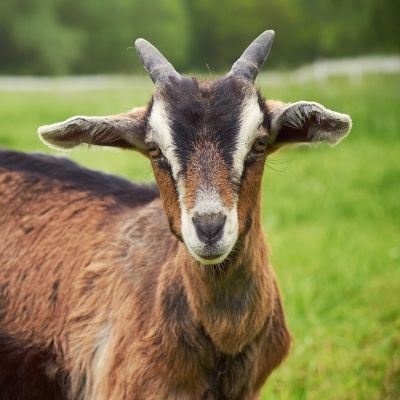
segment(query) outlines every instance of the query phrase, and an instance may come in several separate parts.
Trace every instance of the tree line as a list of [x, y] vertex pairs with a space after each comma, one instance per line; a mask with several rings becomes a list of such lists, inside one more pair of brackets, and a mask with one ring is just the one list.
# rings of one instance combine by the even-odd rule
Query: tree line
[[0, 4], [0, 74], [70, 74], [135, 72], [143, 70], [134, 52], [133, 43], [135, 38], [143, 37], [154, 43], [180, 71], [195, 71], [202, 72], [226, 70], [251, 40], [266, 29], [273, 29], [277, 32], [275, 44], [268, 63], [275, 67], [291, 67], [320, 58], [352, 56], [363, 54], [400, 52], [399, 2], [394, 0], [178, 0], [4, 0]]

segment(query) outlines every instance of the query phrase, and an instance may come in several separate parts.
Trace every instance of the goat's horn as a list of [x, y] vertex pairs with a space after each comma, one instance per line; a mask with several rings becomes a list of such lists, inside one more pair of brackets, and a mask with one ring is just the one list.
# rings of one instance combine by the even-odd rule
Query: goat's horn
[[135, 41], [135, 46], [139, 57], [150, 77], [155, 84], [165, 80], [172, 76], [180, 77], [179, 73], [175, 70], [171, 63], [150, 43], [144, 39], [140, 38]]
[[267, 30], [255, 39], [246, 49], [238, 60], [233, 65], [227, 76], [240, 76], [250, 81], [254, 81], [256, 78], [267, 57], [273, 41], [275, 34], [274, 30]]

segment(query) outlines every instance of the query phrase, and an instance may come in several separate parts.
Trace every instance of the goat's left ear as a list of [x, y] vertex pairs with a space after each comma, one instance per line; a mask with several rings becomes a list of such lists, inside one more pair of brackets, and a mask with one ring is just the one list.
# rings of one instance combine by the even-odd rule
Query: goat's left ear
[[135, 149], [144, 153], [144, 141], [147, 111], [147, 107], [140, 107], [132, 110], [126, 113], [110, 116], [101, 117], [85, 116], [76, 116], [55, 124], [42, 126], [38, 128], [38, 133], [43, 142], [48, 145], [60, 149], [70, 149], [82, 144], [117, 147]]
[[269, 112], [271, 123], [270, 128], [269, 153], [276, 151], [281, 147], [288, 144], [305, 143], [327, 143], [331, 145], [335, 145], [348, 134], [351, 128], [352, 123], [349, 116], [327, 109], [319, 103], [302, 101], [290, 104], [286, 104], [276, 101], [267, 101], [267, 108]]

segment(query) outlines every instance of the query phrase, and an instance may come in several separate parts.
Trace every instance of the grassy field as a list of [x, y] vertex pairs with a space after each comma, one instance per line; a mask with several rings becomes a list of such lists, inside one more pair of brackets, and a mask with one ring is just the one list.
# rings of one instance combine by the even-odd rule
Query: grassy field
[[[294, 337], [294, 346], [288, 359], [271, 377], [263, 392], [263, 399], [325, 400], [334, 399], [400, 399], [400, 75], [390, 76], [368, 76], [356, 81], [340, 78], [302, 86], [294, 84], [261, 88], [267, 97], [291, 101], [303, 99], [318, 101], [335, 110], [349, 113], [353, 119], [353, 131], [337, 148], [292, 149], [273, 155], [267, 164], [263, 185], [264, 191], [263, 222], [269, 241], [273, 262], [284, 298], [288, 322]], [[152, 85], [142, 84], [139, 91], [127, 85], [126, 90], [86, 92], [0, 93], [0, 146], [23, 150], [47, 151], [36, 137], [36, 126], [61, 120], [75, 114], [102, 115], [116, 113], [147, 102]], [[129, 152], [93, 149], [68, 153], [70, 157], [90, 167], [116, 173], [133, 179], [148, 180], [152, 178], [150, 166], [142, 156]]]

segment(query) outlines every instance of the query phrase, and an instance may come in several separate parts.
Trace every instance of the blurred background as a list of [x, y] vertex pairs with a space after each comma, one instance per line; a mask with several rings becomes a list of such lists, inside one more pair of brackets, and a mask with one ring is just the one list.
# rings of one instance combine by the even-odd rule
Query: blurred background
[[291, 67], [323, 58], [354, 56], [362, 54], [377, 54], [398, 53], [400, 44], [399, 2], [394, 0], [220, 0], [102, 0], [3, 0], [0, 5], [0, 73], [52, 75], [57, 74], [117, 73], [143, 70], [129, 48], [136, 37], [145, 37], [166, 53], [171, 61], [179, 70], [204, 72], [225, 70], [251, 40], [267, 28], [280, 31], [268, 64], [274, 67]]
[[149, 102], [153, 87], [133, 49], [134, 40], [141, 36], [153, 42], [181, 72], [195, 73], [207, 78], [228, 70], [250, 41], [266, 29], [275, 29], [276, 38], [268, 60], [256, 82], [266, 97], [288, 101], [306, 100], [317, 101], [334, 110], [350, 114], [354, 126], [349, 136], [334, 149], [326, 147], [290, 149], [276, 153], [267, 161], [263, 186], [263, 222], [270, 246], [272, 259], [284, 299], [288, 323], [294, 336], [293, 349], [288, 359], [271, 377], [263, 392], [263, 399], [311, 400], [364, 399], [400, 399], [400, 29], [400, 2], [392, 0], [115, 0], [1, 0], [0, 5], [0, 146], [25, 151], [49, 152], [71, 158], [86, 166], [138, 180], [152, 180], [151, 166], [141, 155], [127, 151], [96, 149], [82, 149], [62, 154], [48, 149], [37, 139], [37, 126], [62, 120], [74, 115], [109, 115]]

